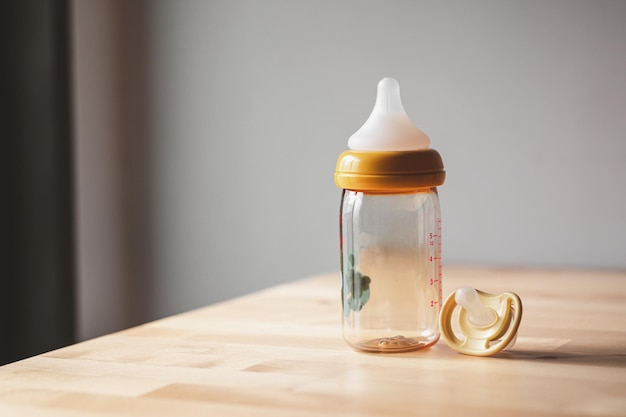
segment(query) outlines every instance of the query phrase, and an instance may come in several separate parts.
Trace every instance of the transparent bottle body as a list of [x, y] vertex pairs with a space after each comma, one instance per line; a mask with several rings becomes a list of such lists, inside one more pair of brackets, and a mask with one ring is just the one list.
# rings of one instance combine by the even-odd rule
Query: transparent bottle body
[[441, 217], [437, 191], [435, 187], [421, 191], [399, 194], [372, 194], [347, 190], [343, 190], [340, 216], [343, 335], [348, 344], [359, 350], [378, 352], [397, 352], [418, 349], [435, 343], [439, 339], [438, 319], [441, 303]]

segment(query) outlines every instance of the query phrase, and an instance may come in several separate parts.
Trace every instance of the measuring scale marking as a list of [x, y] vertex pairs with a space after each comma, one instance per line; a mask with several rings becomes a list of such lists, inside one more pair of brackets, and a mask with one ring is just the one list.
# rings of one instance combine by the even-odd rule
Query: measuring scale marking
[[428, 235], [428, 244], [431, 252], [429, 258], [430, 263], [435, 263], [435, 269], [433, 272], [436, 277], [429, 280], [430, 285], [437, 285], [438, 287], [437, 300], [431, 299], [430, 304], [431, 307], [439, 307], [442, 302], [442, 279], [441, 250], [441, 218], [436, 218], [436, 233], [430, 232]]

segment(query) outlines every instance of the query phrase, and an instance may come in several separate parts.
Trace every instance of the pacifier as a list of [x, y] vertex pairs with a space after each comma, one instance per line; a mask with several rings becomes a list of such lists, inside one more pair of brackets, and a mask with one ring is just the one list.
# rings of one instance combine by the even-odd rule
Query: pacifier
[[522, 304], [518, 295], [511, 292], [505, 292], [501, 294], [490, 294], [467, 287], [462, 287], [450, 294], [442, 306], [439, 321], [442, 336], [448, 346], [460, 353], [477, 356], [488, 356], [499, 352], [508, 347], [512, 346], [515, 342], [522, 315]]

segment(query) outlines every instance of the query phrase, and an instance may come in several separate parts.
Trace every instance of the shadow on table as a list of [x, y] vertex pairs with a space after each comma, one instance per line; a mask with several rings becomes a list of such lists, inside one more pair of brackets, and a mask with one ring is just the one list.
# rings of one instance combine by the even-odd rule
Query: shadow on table
[[527, 361], [539, 361], [548, 363], [577, 364], [585, 366], [601, 366], [626, 368], [626, 353], [599, 349], [598, 351], [588, 352], [569, 352], [529, 350], [509, 351], [501, 352], [493, 356], [494, 358], [522, 360]]

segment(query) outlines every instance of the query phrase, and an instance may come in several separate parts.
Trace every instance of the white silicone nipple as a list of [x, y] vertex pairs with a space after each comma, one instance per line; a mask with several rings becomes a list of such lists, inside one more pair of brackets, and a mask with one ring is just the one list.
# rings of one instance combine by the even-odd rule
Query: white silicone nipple
[[369, 117], [360, 129], [349, 138], [348, 147], [353, 150], [376, 151], [408, 151], [429, 148], [430, 140], [428, 136], [414, 125], [406, 113], [401, 102], [399, 84], [395, 79], [387, 77], [382, 79], [378, 84], [376, 101], [373, 109]]
[[490, 308], [483, 305], [481, 302], [475, 289], [468, 287], [461, 287], [455, 291], [455, 299], [456, 303], [464, 308], [468, 312], [470, 322], [477, 326], [490, 326], [496, 321], [497, 317], [496, 312]]

